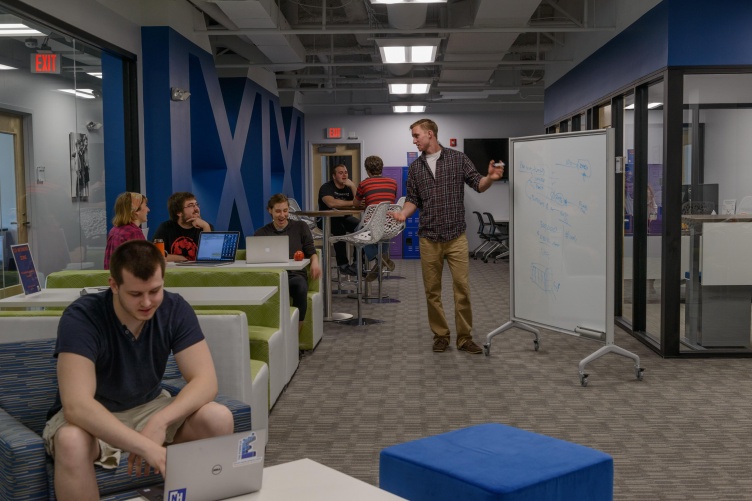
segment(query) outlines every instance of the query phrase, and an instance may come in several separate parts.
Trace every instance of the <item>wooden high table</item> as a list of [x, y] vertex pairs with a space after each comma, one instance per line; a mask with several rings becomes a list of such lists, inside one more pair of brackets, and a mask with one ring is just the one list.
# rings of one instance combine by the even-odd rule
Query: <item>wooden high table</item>
[[337, 321], [346, 320], [352, 318], [352, 314], [338, 313], [332, 313], [331, 298], [331, 283], [329, 275], [329, 239], [330, 235], [329, 220], [332, 217], [341, 217], [350, 215], [357, 216], [361, 214], [362, 210], [352, 209], [345, 209], [343, 210], [332, 210], [298, 211], [294, 213], [297, 215], [322, 218], [322, 232], [323, 236], [322, 249], [322, 279], [324, 286], [324, 321]]

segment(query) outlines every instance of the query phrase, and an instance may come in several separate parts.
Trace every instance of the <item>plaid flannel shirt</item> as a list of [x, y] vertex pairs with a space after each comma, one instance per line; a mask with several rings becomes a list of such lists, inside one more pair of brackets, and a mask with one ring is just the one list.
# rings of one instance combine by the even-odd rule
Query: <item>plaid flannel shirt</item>
[[423, 153], [409, 166], [407, 185], [407, 201], [416, 205], [420, 212], [418, 236], [437, 242], [448, 242], [458, 237], [466, 231], [464, 200], [464, 183], [479, 193], [479, 185], [482, 177], [467, 156], [461, 152], [443, 147], [436, 164], [436, 177], [433, 176]]

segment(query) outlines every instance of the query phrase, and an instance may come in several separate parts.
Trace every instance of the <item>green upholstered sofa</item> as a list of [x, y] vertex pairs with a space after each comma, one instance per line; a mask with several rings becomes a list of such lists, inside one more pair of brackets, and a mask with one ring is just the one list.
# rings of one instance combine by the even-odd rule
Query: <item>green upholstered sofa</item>
[[[240, 310], [247, 314], [251, 359], [267, 363], [269, 376], [269, 409], [275, 403], [288, 381], [287, 360], [292, 359], [293, 352], [296, 364], [298, 348], [285, 340], [285, 335], [289, 321], [289, 300], [281, 301], [280, 297], [288, 297], [286, 272], [282, 270], [274, 270], [221, 267], [197, 267], [185, 268], [168, 266], [165, 276], [165, 287], [223, 287], [246, 286], [278, 286], [278, 291], [264, 305], [228, 306], [227, 309]], [[45, 285], [49, 288], [79, 288], [106, 285], [109, 272], [105, 270], [67, 270], [49, 274]], [[195, 307], [196, 310], [207, 309], [226, 309], [220, 305], [209, 307]]]
[[[321, 290], [321, 280], [311, 278], [309, 274], [308, 281], [307, 315], [298, 333], [299, 349], [304, 351], [313, 350], [323, 337], [323, 294]], [[246, 253], [245, 249], [239, 249], [236, 254], [236, 260], [246, 260]], [[297, 330], [297, 321], [293, 322], [291, 312], [291, 322]], [[321, 250], [317, 248], [317, 253], [321, 262]]]

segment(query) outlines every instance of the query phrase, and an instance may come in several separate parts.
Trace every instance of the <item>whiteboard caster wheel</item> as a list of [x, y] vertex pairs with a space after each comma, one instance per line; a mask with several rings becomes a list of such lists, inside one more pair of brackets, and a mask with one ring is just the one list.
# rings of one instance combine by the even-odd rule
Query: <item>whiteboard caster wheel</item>
[[483, 348], [485, 356], [489, 356], [490, 354], [490, 345], [491, 344], [487, 343], [483, 345]]
[[539, 351], [540, 345], [540, 343], [538, 339], [534, 340], [534, 349], [536, 352]]
[[642, 381], [643, 379], [644, 372], [644, 368], [636, 368], [635, 371], [636, 375], [636, 379], [639, 381]]
[[582, 387], [587, 387], [588, 383], [588, 374], [581, 374], [580, 377], [580, 382]]

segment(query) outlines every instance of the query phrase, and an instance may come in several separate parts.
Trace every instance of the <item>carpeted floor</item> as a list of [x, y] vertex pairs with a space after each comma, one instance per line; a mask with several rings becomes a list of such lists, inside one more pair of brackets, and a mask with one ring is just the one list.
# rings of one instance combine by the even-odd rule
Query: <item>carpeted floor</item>
[[[419, 261], [401, 260], [395, 272], [406, 279], [385, 281], [385, 290], [402, 302], [393, 304], [363, 304], [364, 316], [385, 320], [380, 324], [358, 327], [327, 323], [321, 344], [302, 359], [298, 371], [270, 414], [270, 439], [267, 448], [267, 466], [307, 457], [377, 486], [379, 451], [386, 446], [480, 423], [499, 422], [599, 449], [614, 456], [615, 463], [615, 500], [752, 500], [752, 361], [745, 359], [663, 360], [621, 330], [616, 330], [616, 344], [640, 355], [645, 379], [637, 382], [631, 360], [611, 354], [588, 365], [589, 385], [583, 389], [578, 378], [578, 362], [601, 346], [598, 342], [543, 330], [540, 351], [534, 352], [531, 334], [515, 329], [493, 338], [490, 356], [464, 354], [451, 347], [446, 353], [432, 353]], [[475, 341], [483, 345], [487, 333], [509, 319], [509, 267], [506, 261], [495, 264], [470, 261]], [[444, 271], [444, 305], [453, 328], [453, 308], [449, 273]], [[339, 296], [333, 300], [334, 311], [356, 312], [356, 301]]]

